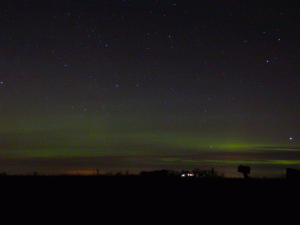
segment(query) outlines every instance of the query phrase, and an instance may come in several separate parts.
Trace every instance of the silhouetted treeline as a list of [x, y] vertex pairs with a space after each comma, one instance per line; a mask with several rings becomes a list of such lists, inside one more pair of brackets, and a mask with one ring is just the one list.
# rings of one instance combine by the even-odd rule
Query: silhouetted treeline
[[153, 178], [155, 177], [160, 178], [170, 176], [170, 175], [167, 170], [163, 169], [163, 170], [145, 171], [142, 171], [140, 174], [141, 177], [149, 177]]
[[224, 176], [223, 172], [220, 177], [213, 167], [211, 170], [202, 170], [198, 168], [195, 168], [195, 169], [191, 171], [187, 170], [178, 171], [174, 170], [168, 170], [164, 169], [162, 170], [146, 171], [142, 171], [140, 174], [141, 177], [149, 177], [153, 178], [158, 177], [156, 178], [167, 177], [172, 177], [199, 178], [223, 178]]
[[[217, 171], [213, 168], [206, 170], [202, 170], [198, 168], [191, 170], [183, 170], [179, 171], [177, 170], [167, 169], [148, 171], [142, 171], [138, 174], [131, 174], [128, 170], [124, 173], [120, 172], [115, 173], [111, 172], [108, 172], [104, 174], [99, 174], [99, 170], [95, 170], [95, 173], [87, 175], [88, 174], [66, 174], [46, 175], [35, 172], [17, 175], [11, 175], [5, 172], [0, 172], [0, 177], [131, 177], [154, 178], [173, 178], [177, 177], [180, 178], [199, 179], [208, 178], [212, 179], [219, 178], [226, 178], [224, 174]], [[286, 168], [286, 179], [291, 180], [300, 180], [300, 170], [295, 169], [291, 168]], [[284, 177], [273, 178], [274, 179], [281, 179]], [[253, 177], [252, 180], [258, 178]], [[263, 179], [268, 179], [264, 177]], [[231, 179], [236, 179], [235, 177]], [[237, 171], [240, 172], [240, 170]]]
[[293, 180], [300, 180], [300, 170], [295, 169], [291, 168], [287, 168], [286, 171], [286, 179]]

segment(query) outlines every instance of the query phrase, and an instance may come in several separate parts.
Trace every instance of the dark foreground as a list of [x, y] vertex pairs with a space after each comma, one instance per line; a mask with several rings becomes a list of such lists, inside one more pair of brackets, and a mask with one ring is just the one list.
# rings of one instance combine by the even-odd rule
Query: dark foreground
[[3, 190], [10, 192], [18, 188], [19, 191], [27, 191], [34, 195], [35, 193], [48, 194], [55, 193], [59, 194], [63, 192], [66, 194], [73, 192], [80, 194], [93, 195], [97, 196], [106, 193], [117, 195], [127, 194], [143, 196], [143, 195], [160, 194], [182, 196], [197, 196], [207, 194], [214, 196], [219, 195], [239, 195], [244, 198], [250, 195], [270, 195], [273, 193], [277, 195], [285, 195], [297, 190], [298, 186], [298, 182], [285, 179], [257, 179], [251, 178], [247, 179], [233, 178], [192, 178], [170, 177], [152, 177], [130, 176], [71, 176], [68, 175], [64, 176], [0, 176], [0, 182]]
[[[163, 218], [167, 221], [171, 219], [176, 222], [178, 218], [209, 218], [213, 221], [236, 220], [244, 219], [250, 214], [253, 221], [263, 217], [276, 216], [275, 211], [292, 210], [299, 191], [297, 182], [283, 179], [213, 179], [181, 178], [177, 177], [155, 178], [132, 176], [109, 177], [105, 176], [0, 176], [2, 203], [9, 211], [13, 210], [16, 215], [21, 212], [37, 215], [41, 212], [47, 214], [45, 218], [62, 215], [68, 218], [76, 219], [78, 217], [102, 219], [106, 218], [117, 223], [143, 218], [143, 223], [150, 220], [159, 221]], [[267, 211], [273, 214], [268, 216]]]

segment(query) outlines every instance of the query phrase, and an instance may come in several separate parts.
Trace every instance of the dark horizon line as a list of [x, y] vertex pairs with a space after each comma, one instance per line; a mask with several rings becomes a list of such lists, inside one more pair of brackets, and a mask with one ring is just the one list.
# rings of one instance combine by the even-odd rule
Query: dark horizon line
[[[103, 177], [101, 178], [108, 177], [115, 178], [122, 177], [137, 177], [149, 179], [173, 178], [177, 178], [185, 180], [195, 179], [196, 180], [217, 180], [224, 179], [228, 180], [233, 179], [238, 179], [245, 180], [245, 178], [237, 176], [235, 177], [230, 176], [228, 177], [223, 174], [225, 173], [219, 173], [217, 170], [217, 174], [209, 174], [210, 170], [200, 170], [208, 175], [205, 176], [181, 177], [182, 173], [190, 170], [184, 170], [180, 171], [171, 169], [162, 169], [160, 170], [151, 170], [147, 171], [143, 170], [138, 173], [129, 173], [128, 169], [124, 174], [120, 171], [115, 173], [112, 172], [100, 173], [95, 169], [95, 173], [88, 174], [80, 173], [81, 172], [75, 173], [61, 173], [53, 174], [49, 173], [49, 174], [34, 172], [28, 172], [25, 174], [11, 174], [4, 172], [0, 172], [0, 180], [2, 176], [3, 177], [47, 177], [51, 178], [60, 177]], [[275, 177], [269, 177], [264, 176], [262, 177], [248, 175], [248, 179], [253, 180], [283, 180], [287, 179], [286, 174], [282, 174]], [[296, 169], [290, 168], [286, 168], [286, 170], [300, 171]]]

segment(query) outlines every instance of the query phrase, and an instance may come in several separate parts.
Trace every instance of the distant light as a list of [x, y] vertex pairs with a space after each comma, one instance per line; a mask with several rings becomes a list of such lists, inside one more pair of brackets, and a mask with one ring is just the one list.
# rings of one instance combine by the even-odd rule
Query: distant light
[[291, 137], [288, 139], [293, 140], [293, 138]]
[[185, 173], [181, 174], [181, 177], [193, 177], [195, 175], [192, 173]]

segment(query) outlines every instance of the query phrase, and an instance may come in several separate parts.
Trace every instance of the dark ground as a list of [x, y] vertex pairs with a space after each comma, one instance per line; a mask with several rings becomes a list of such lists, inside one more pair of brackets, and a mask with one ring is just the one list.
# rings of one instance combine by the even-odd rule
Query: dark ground
[[136, 220], [140, 222], [164, 220], [169, 222], [176, 221], [180, 218], [198, 218], [198, 222], [205, 218], [211, 221], [248, 221], [249, 219], [253, 221], [273, 218], [284, 215], [283, 211], [291, 213], [295, 206], [295, 202], [298, 195], [298, 186], [297, 182], [284, 179], [231, 179], [227, 178], [211, 179], [198, 179], [194, 178], [188, 179], [178, 177], [156, 178], [148, 178], [136, 176], [33, 176], [0, 176], [1, 192], [3, 197], [1, 204], [9, 211], [26, 213], [26, 215], [46, 215], [43, 220], [61, 215], [76, 221], [78, 217], [83, 218], [85, 222], [96, 217], [100, 221], [104, 218], [108, 218], [113, 222], [120, 222]]
[[21, 191], [27, 191], [34, 195], [35, 191], [43, 194], [47, 193], [76, 192], [81, 195], [84, 192], [89, 195], [98, 195], [104, 192], [115, 195], [130, 194], [136, 195], [139, 191], [140, 196], [153, 193], [160, 194], [182, 196], [199, 196], [205, 194], [213, 196], [241, 195], [245, 197], [253, 194], [266, 196], [276, 192], [281, 196], [286, 191], [291, 191], [298, 187], [297, 182], [285, 179], [260, 179], [250, 178], [246, 179], [234, 178], [191, 178], [169, 177], [158, 177], [124, 176], [82, 176], [78, 175], [46, 176], [33, 176], [0, 176], [0, 182], [3, 190], [10, 192], [16, 187]]

